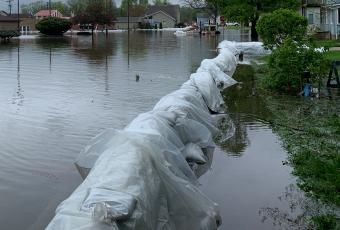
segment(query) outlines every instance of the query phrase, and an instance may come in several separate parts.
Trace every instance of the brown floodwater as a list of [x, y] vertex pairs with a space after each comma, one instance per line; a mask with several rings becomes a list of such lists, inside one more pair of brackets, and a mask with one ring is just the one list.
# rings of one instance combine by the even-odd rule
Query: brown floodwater
[[[0, 216], [0, 229], [43, 229], [53, 217], [56, 206], [71, 194], [82, 181], [73, 163], [78, 154], [90, 139], [107, 128], [122, 128], [140, 113], [150, 110], [161, 97], [179, 87], [199, 65], [202, 59], [216, 57], [216, 44], [223, 38], [240, 41], [247, 41], [249, 35], [236, 30], [226, 32], [218, 37], [204, 37], [195, 36], [177, 37], [171, 32], [134, 32], [128, 46], [127, 33], [110, 33], [108, 37], [103, 34], [97, 34], [94, 38], [71, 36], [48, 38], [34, 35], [15, 40], [8, 44], [0, 44]], [[291, 169], [282, 163], [286, 158], [286, 153], [280, 146], [280, 141], [265, 121], [265, 117], [269, 115], [259, 98], [251, 96], [253, 90], [251, 86], [240, 89], [232, 89], [226, 99], [236, 130], [235, 136], [216, 149], [211, 169], [200, 178], [201, 188], [208, 196], [219, 204], [223, 222], [221, 229], [276, 229], [269, 217], [260, 210], [264, 208], [279, 208], [283, 210], [289, 209], [289, 202], [282, 198], [289, 187], [296, 180], [291, 175]], [[136, 74], [140, 75], [140, 80], [136, 83]]]

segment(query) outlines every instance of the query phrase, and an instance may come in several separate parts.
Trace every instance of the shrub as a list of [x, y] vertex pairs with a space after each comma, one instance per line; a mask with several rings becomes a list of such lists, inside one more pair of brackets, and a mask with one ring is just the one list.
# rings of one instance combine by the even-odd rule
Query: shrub
[[36, 24], [36, 29], [40, 31], [42, 33], [48, 35], [61, 35], [71, 28], [72, 24], [69, 20], [53, 17], [48, 17], [43, 19]]
[[317, 82], [319, 76], [324, 76], [329, 66], [324, 56], [324, 54], [315, 50], [315, 45], [310, 41], [295, 42], [291, 39], [286, 39], [281, 46], [277, 47], [277, 49], [273, 50], [268, 62], [269, 72], [263, 79], [263, 85], [268, 89], [281, 92], [296, 93], [301, 89], [301, 80], [304, 71], [310, 71], [312, 77], [311, 82]]
[[260, 36], [263, 41], [265, 47], [272, 49], [278, 46], [283, 43], [285, 39], [289, 37], [295, 41], [301, 41], [305, 36], [307, 32], [307, 27], [308, 23], [306, 18], [300, 15], [296, 12], [292, 10], [284, 9], [280, 9], [271, 13], [263, 15], [259, 20], [257, 24], [256, 29]]

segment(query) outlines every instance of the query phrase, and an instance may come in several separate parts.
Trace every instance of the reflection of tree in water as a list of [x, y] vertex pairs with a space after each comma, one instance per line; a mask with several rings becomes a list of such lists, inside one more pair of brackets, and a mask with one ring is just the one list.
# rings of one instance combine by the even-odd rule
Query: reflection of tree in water
[[106, 37], [104, 33], [96, 33], [92, 36], [80, 36], [74, 37], [71, 41], [71, 45], [76, 55], [87, 58], [91, 61], [95, 61], [96, 64], [100, 63], [104, 63], [106, 62], [108, 57], [113, 56], [116, 50], [115, 43], [111, 41], [114, 40], [110, 37], [115, 35], [113, 34], [109, 34]]
[[264, 207], [259, 210], [259, 214], [262, 218], [262, 222], [271, 221], [274, 226], [278, 226], [282, 229], [315, 229], [315, 227], [311, 221], [312, 218], [319, 216], [340, 215], [340, 209], [335, 207], [328, 206], [315, 199], [309, 197], [305, 197], [303, 192], [298, 188], [296, 184], [291, 184], [286, 187], [283, 195], [278, 197], [280, 202], [284, 202], [289, 204], [289, 210], [285, 210], [274, 207]]
[[254, 71], [252, 67], [247, 65], [238, 65], [237, 69], [233, 77], [241, 83], [239, 84], [228, 88], [223, 92], [223, 96], [229, 112], [234, 123], [235, 127], [235, 133], [234, 137], [223, 143], [221, 147], [227, 152], [232, 155], [239, 156], [245, 149], [250, 143], [247, 133], [247, 126], [254, 123], [263, 123], [262, 119], [266, 119], [270, 115], [268, 111], [265, 106], [264, 101], [260, 97], [256, 95], [256, 86], [254, 78]]
[[151, 51], [152, 53], [152, 49], [155, 48], [159, 47], [159, 44], [155, 44], [154, 42], [160, 42], [158, 41], [162, 39], [155, 39], [155, 37], [162, 36], [161, 33], [156, 32], [152, 31], [133, 31], [135, 32], [130, 32], [130, 34], [126, 33], [125, 32], [122, 46], [123, 54], [124, 54], [126, 58], [143, 58], [147, 53]]
[[45, 49], [48, 51], [51, 49], [57, 49], [64, 48], [68, 48], [71, 42], [72, 37], [60, 36], [52, 37], [48, 36], [45, 36], [35, 39], [35, 44], [37, 44], [40, 48]]
[[246, 148], [250, 143], [250, 140], [248, 139], [247, 132], [247, 128], [245, 124], [243, 123], [241, 114], [237, 113], [238, 114], [233, 114], [231, 118], [234, 124], [235, 130], [234, 135], [229, 139], [221, 144], [221, 148], [229, 154], [233, 156], [239, 156], [243, 153]]

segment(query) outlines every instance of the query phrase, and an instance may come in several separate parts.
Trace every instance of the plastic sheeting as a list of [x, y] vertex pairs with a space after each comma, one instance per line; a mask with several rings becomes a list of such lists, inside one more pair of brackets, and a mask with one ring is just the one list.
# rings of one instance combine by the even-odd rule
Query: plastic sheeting
[[[155, 106], [152, 111], [139, 115], [123, 130], [108, 130], [94, 138], [79, 156], [76, 162], [77, 167], [85, 180], [70, 196], [57, 207], [55, 216], [46, 228], [50, 230], [75, 229], [145, 229], [166, 230], [175, 229], [180, 230], [191, 229], [214, 230], [221, 224], [217, 205], [199, 190], [197, 177], [203, 174], [210, 166], [214, 147], [213, 138], [219, 136], [225, 138], [231, 137], [233, 131], [231, 122], [226, 115], [211, 115], [224, 112], [224, 104], [220, 91], [236, 83], [231, 77], [237, 66], [237, 54], [241, 51], [237, 43], [223, 42], [219, 46], [219, 54], [216, 58], [203, 60], [198, 70], [177, 90], [163, 97]], [[229, 133], [221, 135], [218, 128], [222, 124], [229, 127]]]

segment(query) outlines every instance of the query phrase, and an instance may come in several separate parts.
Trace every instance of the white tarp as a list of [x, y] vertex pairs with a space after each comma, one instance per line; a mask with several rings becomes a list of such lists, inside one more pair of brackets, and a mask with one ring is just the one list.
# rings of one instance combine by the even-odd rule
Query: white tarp
[[[221, 223], [218, 211], [217, 205], [207, 197], [199, 190], [197, 178], [203, 171], [210, 167], [214, 147], [213, 138], [219, 135], [226, 139], [232, 135], [233, 127], [227, 115], [211, 115], [223, 111], [224, 105], [220, 90], [236, 83], [231, 77], [236, 68], [239, 45], [223, 42], [219, 46], [219, 54], [216, 58], [204, 60], [196, 73], [192, 74], [189, 80], [182, 85], [180, 89], [163, 97], [155, 106], [152, 111], [139, 115], [123, 130], [108, 130], [94, 138], [79, 156], [76, 162], [77, 167], [84, 178], [83, 183], [64, 201], [58, 206], [55, 216], [47, 227], [48, 230], [89, 229], [134, 229], [175, 230], [198, 229], [207, 230], [216, 229]], [[220, 135], [218, 126], [222, 124], [229, 127], [229, 134]], [[220, 122], [222, 116], [224, 121]]]

